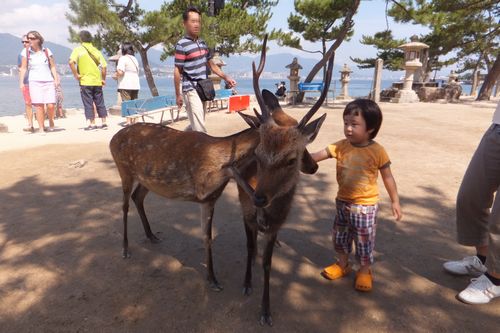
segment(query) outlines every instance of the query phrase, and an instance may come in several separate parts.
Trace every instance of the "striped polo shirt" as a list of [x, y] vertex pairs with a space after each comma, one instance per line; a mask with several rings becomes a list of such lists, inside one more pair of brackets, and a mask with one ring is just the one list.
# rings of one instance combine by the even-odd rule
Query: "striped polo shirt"
[[182, 71], [182, 91], [186, 92], [194, 89], [195, 81], [201, 80], [207, 78], [207, 63], [212, 57], [206, 44], [203, 40], [199, 39], [195, 40], [188, 36], [184, 36], [176, 45], [175, 52], [175, 66], [179, 67]]

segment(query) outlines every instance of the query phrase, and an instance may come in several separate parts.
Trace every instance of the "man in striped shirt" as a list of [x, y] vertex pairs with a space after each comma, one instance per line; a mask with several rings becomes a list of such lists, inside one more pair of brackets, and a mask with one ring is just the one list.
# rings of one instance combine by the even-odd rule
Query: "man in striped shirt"
[[174, 83], [176, 95], [176, 101], [179, 108], [185, 103], [190, 125], [189, 129], [195, 131], [206, 132], [205, 123], [205, 117], [206, 107], [205, 102], [202, 102], [195, 89], [198, 80], [207, 79], [209, 69], [228, 83], [230, 87], [234, 87], [237, 83], [228, 76], [222, 72], [220, 68], [213, 63], [209, 50], [205, 42], [199, 38], [201, 25], [201, 12], [195, 7], [189, 7], [183, 14], [183, 19], [186, 35], [176, 44], [174, 78]]

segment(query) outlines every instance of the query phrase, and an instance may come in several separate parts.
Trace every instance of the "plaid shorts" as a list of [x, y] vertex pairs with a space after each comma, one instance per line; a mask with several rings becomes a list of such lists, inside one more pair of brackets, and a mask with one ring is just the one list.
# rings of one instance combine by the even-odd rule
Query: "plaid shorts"
[[375, 243], [376, 225], [376, 217], [378, 209], [378, 205], [358, 205], [345, 202], [340, 200], [336, 200], [336, 216], [334, 221], [332, 238], [335, 250], [339, 253], [348, 254], [352, 252], [352, 243], [355, 242], [356, 258], [362, 265], [373, 264], [373, 252]]

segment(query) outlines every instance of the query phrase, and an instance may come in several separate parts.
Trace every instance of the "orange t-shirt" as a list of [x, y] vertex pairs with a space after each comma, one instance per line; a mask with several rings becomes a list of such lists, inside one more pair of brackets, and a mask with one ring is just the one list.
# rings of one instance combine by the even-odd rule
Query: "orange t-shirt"
[[346, 138], [328, 146], [327, 151], [331, 157], [337, 159], [337, 179], [339, 186], [337, 199], [355, 204], [364, 205], [375, 205], [378, 201], [379, 194], [377, 183], [378, 174], [379, 170], [390, 165], [390, 160], [384, 148], [379, 144], [373, 141], [369, 145], [362, 147], [353, 146]]

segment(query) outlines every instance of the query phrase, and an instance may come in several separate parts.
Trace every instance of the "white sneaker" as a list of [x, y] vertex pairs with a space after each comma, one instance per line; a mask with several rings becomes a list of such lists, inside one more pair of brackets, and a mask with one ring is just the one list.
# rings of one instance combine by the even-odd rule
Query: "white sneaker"
[[488, 303], [493, 299], [500, 296], [500, 286], [496, 286], [490, 281], [486, 275], [481, 275], [480, 277], [471, 279], [471, 282], [468, 287], [458, 294], [458, 299], [466, 303], [471, 304], [484, 304]]
[[449, 261], [444, 263], [443, 266], [446, 271], [453, 274], [462, 275], [469, 275], [477, 277], [482, 275], [487, 271], [486, 267], [477, 256], [469, 256], [471, 257], [466, 257], [461, 260], [457, 261]]

